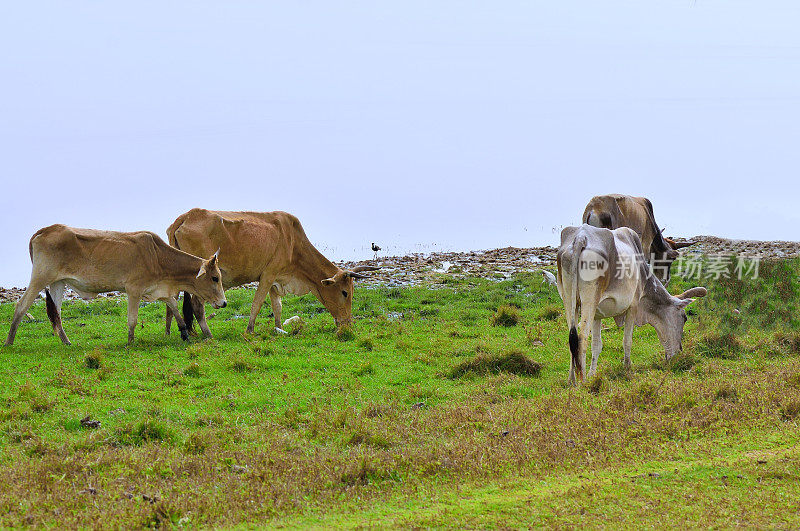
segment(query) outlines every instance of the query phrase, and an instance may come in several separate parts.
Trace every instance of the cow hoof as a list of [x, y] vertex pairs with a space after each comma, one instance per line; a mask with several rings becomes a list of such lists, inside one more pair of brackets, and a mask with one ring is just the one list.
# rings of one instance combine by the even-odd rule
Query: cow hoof
[[185, 328], [180, 330], [181, 339], [184, 341], [188, 341], [189, 337], [189, 335]]

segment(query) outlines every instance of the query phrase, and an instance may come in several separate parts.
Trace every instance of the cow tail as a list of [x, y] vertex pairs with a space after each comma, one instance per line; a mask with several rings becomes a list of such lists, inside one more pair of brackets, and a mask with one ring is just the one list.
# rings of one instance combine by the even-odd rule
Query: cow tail
[[569, 336], [569, 344], [572, 360], [577, 374], [583, 374], [582, 362], [579, 355], [580, 351], [580, 338], [577, 331], [579, 276], [580, 264], [580, 257], [582, 252], [585, 248], [587, 243], [584, 236], [580, 236], [573, 242], [573, 252], [572, 261], [573, 271], [572, 288], [568, 296], [569, 299], [566, 318], [570, 329]]
[[49, 319], [55, 331], [57, 324], [60, 319], [59, 313], [48, 289], [46, 287], [45, 292], [46, 312]]
[[190, 332], [193, 326], [194, 314], [191, 296], [189, 292], [184, 292], [184, 296], [182, 309], [183, 311], [183, 317], [185, 322], [186, 330]]

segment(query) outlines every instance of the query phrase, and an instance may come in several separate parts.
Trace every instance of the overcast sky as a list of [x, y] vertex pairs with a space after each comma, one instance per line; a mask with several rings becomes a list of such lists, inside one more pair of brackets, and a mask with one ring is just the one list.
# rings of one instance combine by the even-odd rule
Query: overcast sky
[[659, 223], [672, 235], [714, 234], [739, 238], [797, 239], [800, 214], [797, 179], [800, 158], [800, 4], [797, 0], [569, 1], [399, 1], [193, 2], [11, 2], [3, 5], [0, 27], [0, 172], [3, 186], [0, 225], [4, 238], [0, 285], [26, 285], [30, 271], [27, 242], [34, 231], [51, 223], [119, 230], [149, 229], [161, 235], [176, 216], [194, 206], [234, 210], [286, 210], [299, 216], [312, 241], [331, 258], [371, 257], [370, 242], [375, 240], [391, 253], [555, 244], [559, 227], [577, 223], [591, 195], [616, 192], [650, 197]]

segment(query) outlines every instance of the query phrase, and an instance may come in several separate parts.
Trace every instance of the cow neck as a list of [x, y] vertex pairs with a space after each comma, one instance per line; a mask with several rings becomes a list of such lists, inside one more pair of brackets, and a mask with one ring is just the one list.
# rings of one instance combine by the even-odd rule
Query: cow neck
[[165, 268], [167, 275], [177, 282], [185, 283], [185, 287], [192, 287], [199, 271], [203, 264], [203, 259], [177, 249], [171, 248], [169, 256], [167, 258], [170, 267]]
[[318, 292], [322, 280], [328, 278], [333, 277], [340, 269], [331, 262], [312, 245], [309, 245], [307, 251], [296, 253], [295, 261], [301, 274], [304, 278], [312, 287], [315, 292]]

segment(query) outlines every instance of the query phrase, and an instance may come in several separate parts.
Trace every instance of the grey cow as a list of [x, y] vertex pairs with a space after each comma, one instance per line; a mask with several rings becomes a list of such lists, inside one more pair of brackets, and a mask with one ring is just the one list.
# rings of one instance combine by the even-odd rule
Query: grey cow
[[589, 376], [596, 372], [598, 358], [602, 349], [601, 318], [614, 317], [618, 323], [624, 321], [623, 349], [626, 368], [630, 368], [630, 352], [634, 327], [650, 323], [656, 330], [667, 360], [682, 349], [683, 328], [687, 318], [684, 309], [698, 297], [706, 296], [707, 290], [703, 287], [694, 287], [677, 296], [670, 295], [662, 283], [655, 278], [646, 263], [640, 239], [636, 232], [626, 227], [610, 230], [585, 224], [580, 227], [566, 227], [561, 234], [561, 242], [557, 255], [557, 287], [564, 303], [568, 327], [571, 358], [569, 382], [575, 384], [576, 376], [582, 380], [585, 376], [586, 342], [591, 330], [592, 342], [592, 359]]

